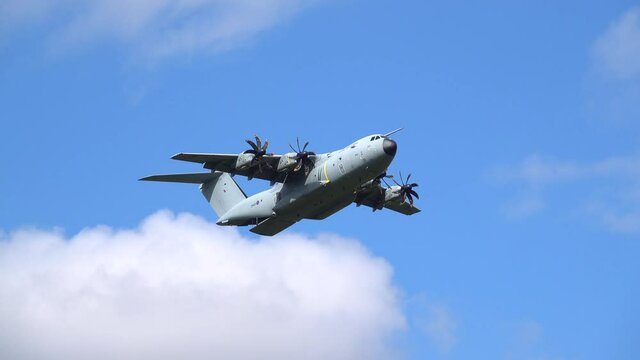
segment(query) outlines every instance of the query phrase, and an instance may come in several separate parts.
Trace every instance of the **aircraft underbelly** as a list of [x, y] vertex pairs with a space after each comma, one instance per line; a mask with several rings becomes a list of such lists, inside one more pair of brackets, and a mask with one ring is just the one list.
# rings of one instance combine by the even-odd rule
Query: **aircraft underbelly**
[[354, 198], [354, 194], [353, 189], [358, 185], [356, 179], [349, 177], [345, 177], [332, 182], [321, 185], [308, 194], [294, 202], [287, 212], [293, 213], [297, 218], [316, 219], [323, 219], [342, 209], [352, 203]]
[[330, 216], [351, 204], [354, 199], [348, 198], [348, 200], [336, 201], [332, 203], [329, 203], [324, 206], [320, 206], [310, 213], [306, 215], [306, 219], [320, 220], [324, 219]]

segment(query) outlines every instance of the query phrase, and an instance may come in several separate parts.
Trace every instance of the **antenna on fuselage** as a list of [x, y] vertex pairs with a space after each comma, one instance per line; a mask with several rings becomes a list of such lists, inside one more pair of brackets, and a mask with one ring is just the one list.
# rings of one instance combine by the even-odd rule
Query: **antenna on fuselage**
[[387, 137], [393, 134], [402, 130], [403, 130], [403, 128], [399, 128], [395, 130], [392, 130], [394, 131], [388, 133], [384, 135], [383, 136], [383, 137]]

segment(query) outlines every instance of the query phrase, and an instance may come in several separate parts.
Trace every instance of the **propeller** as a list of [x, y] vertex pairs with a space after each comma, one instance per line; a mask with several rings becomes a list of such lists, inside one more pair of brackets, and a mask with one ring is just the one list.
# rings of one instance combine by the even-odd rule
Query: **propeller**
[[413, 190], [413, 187], [417, 187], [419, 185], [416, 183], [409, 183], [411, 175], [410, 173], [404, 181], [401, 172], [399, 174], [402, 184], [398, 183], [395, 179], [392, 179], [395, 184], [400, 187], [399, 191], [402, 197], [402, 203], [404, 203], [408, 197], [410, 205], [413, 206], [413, 201], [414, 203], [413, 196], [419, 199], [418, 193]]
[[254, 135], [256, 141], [255, 143], [251, 140], [245, 140], [251, 147], [251, 149], [245, 151], [245, 153], [250, 153], [255, 155], [255, 158], [259, 158], [265, 155], [266, 153], [266, 149], [268, 148], [269, 142], [268, 140], [265, 140], [264, 145], [262, 145], [261, 140], [257, 135]]
[[314, 165], [314, 163], [309, 156], [316, 154], [310, 151], [306, 151], [306, 149], [309, 144], [307, 141], [301, 149], [300, 146], [299, 138], [297, 138], [297, 150], [289, 143], [290, 148], [297, 154], [295, 156], [290, 158], [296, 161], [296, 165], [293, 171], [296, 172], [304, 168], [305, 177], [309, 173], [311, 169]]
[[[251, 164], [258, 164], [258, 171], [262, 173], [262, 162], [263, 164], [262, 158], [266, 153], [269, 143], [266, 139], [263, 145], [258, 135], [254, 135], [255, 139], [255, 143], [251, 140], [245, 140], [251, 147], [251, 149], [245, 151], [245, 153], [255, 154]], [[269, 167], [271, 166], [268, 162], [264, 163]]]
[[382, 173], [373, 179], [372, 184], [376, 185], [380, 185], [382, 181], [383, 182], [384, 182], [387, 187], [389, 187], [389, 184], [386, 182], [385, 178], [393, 179], [394, 176], [392, 175], [387, 175], [386, 171]]

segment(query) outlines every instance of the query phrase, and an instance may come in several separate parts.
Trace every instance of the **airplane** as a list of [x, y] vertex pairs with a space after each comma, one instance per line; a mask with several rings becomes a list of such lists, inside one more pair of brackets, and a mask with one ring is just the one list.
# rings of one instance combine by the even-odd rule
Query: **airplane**
[[[419, 200], [419, 195], [412, 189], [419, 184], [409, 182], [411, 174], [398, 182], [386, 172], [397, 152], [397, 143], [389, 137], [402, 129], [397, 129], [387, 134], [375, 134], [364, 137], [341, 149], [327, 153], [319, 154], [307, 150], [308, 141], [301, 148], [297, 138], [297, 149], [290, 145], [292, 152], [281, 155], [267, 154], [268, 140], [263, 143], [256, 134], [255, 141], [245, 140], [252, 148], [239, 154], [177, 153], [172, 159], [203, 164], [210, 172], [198, 173], [155, 175], [144, 177], [138, 180], [199, 184], [201, 192], [219, 217], [216, 224], [223, 226], [253, 226], [249, 231], [266, 236], [272, 236], [284, 230], [302, 219], [322, 220], [353, 203], [370, 207], [375, 211], [385, 208], [410, 216], [421, 211], [414, 206], [413, 196]], [[250, 179], [256, 178], [270, 181], [271, 188], [248, 197], [233, 179], [234, 175], [246, 176]], [[396, 186], [389, 186], [385, 179], [391, 179]]]

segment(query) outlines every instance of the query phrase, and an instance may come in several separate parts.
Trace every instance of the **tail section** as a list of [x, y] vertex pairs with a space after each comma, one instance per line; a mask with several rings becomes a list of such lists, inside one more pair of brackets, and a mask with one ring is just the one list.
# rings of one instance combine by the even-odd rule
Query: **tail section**
[[218, 176], [200, 185], [200, 189], [202, 193], [219, 217], [220, 217], [235, 205], [246, 198], [245, 194], [230, 175], [226, 173], [216, 171], [214, 174], [219, 174]]
[[229, 174], [222, 172], [216, 171], [208, 173], [180, 174], [154, 175], [142, 178], [139, 180], [148, 181], [177, 182], [186, 183], [200, 184], [200, 190], [218, 216], [220, 217], [235, 205], [246, 198], [245, 194]]

